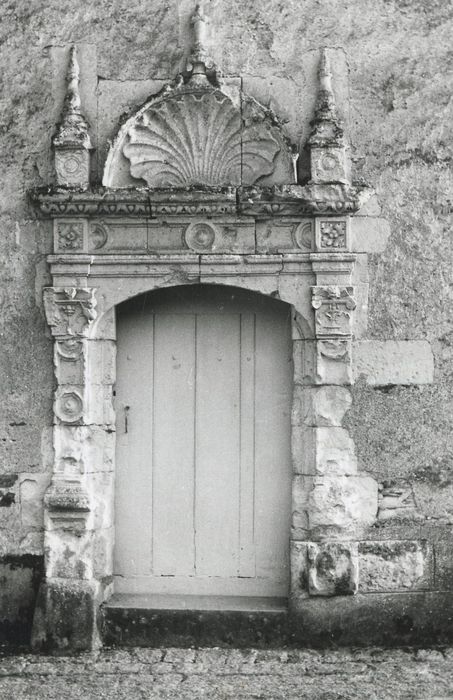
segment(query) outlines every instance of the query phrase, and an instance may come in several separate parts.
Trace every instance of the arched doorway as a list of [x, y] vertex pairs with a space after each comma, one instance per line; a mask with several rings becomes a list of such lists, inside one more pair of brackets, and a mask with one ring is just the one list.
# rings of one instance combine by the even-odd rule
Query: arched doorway
[[184, 596], [220, 596], [287, 597], [289, 581], [289, 540], [291, 489], [290, 418], [293, 379], [290, 306], [280, 301], [238, 288], [195, 284], [157, 291], [134, 298], [117, 306], [117, 373], [116, 396], [117, 433], [115, 526], [116, 534], [114, 570], [116, 593], [179, 596], [184, 607]]

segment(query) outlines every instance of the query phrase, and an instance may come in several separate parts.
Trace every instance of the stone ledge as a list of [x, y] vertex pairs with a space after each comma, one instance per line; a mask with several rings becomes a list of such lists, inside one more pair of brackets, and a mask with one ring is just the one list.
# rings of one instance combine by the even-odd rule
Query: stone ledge
[[428, 384], [433, 382], [434, 368], [434, 362], [432, 350], [429, 342], [425, 340], [395, 341], [364, 340], [353, 342], [353, 375], [355, 381], [363, 375], [368, 384], [377, 386], [388, 385], [401, 385]]

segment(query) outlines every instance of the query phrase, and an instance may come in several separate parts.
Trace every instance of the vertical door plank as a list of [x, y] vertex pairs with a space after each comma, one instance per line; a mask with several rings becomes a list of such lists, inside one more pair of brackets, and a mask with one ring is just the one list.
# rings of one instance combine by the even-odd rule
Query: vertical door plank
[[240, 344], [240, 316], [236, 314], [220, 314], [216, 315], [200, 315], [197, 319], [197, 365], [196, 466], [195, 482], [196, 496], [196, 570], [198, 575], [225, 576], [237, 576], [238, 570], [239, 514], [238, 510], [239, 484], [239, 414], [240, 392], [239, 362]]
[[187, 314], [158, 314], [155, 318], [154, 365], [155, 369], [154, 390], [153, 493], [153, 573], [159, 575], [190, 575], [194, 573], [194, 478], [195, 360], [195, 316]]
[[255, 577], [254, 506], [255, 492], [255, 398], [255, 314], [247, 313], [241, 315], [241, 337], [240, 360], [240, 472], [239, 507], [239, 577]]
[[117, 448], [116, 453], [115, 510], [115, 573], [124, 576], [149, 574], [151, 570], [152, 552], [152, 465], [149, 447], [152, 433], [153, 342], [153, 317], [148, 314], [133, 313], [127, 316], [122, 314], [118, 327], [117, 348], [117, 375], [115, 404], [117, 420], [116, 429]]
[[270, 309], [257, 317], [256, 340], [257, 349], [256, 384], [256, 529], [259, 534], [257, 550], [257, 575], [265, 576], [275, 580], [287, 580], [289, 561], [289, 529], [291, 474], [290, 443], [290, 413], [292, 385], [292, 370], [289, 325], [289, 314], [274, 312]]

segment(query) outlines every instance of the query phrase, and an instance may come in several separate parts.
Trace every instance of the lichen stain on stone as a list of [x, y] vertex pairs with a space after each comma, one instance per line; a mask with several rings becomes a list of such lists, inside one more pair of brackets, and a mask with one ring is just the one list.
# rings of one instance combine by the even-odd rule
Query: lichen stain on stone
[[0, 493], [0, 507], [9, 507], [13, 504], [15, 503], [15, 494], [12, 492], [8, 492], [3, 494]]

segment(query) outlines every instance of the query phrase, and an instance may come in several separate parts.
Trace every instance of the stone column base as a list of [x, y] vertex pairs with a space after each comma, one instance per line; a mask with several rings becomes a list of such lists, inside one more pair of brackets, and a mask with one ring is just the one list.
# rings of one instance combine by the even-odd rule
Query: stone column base
[[72, 651], [92, 650], [101, 646], [98, 631], [98, 613], [99, 607], [104, 597], [104, 586], [97, 581], [89, 581], [65, 579], [52, 579], [42, 582], [38, 595], [33, 622], [31, 642], [32, 648], [37, 651], [63, 650]]

